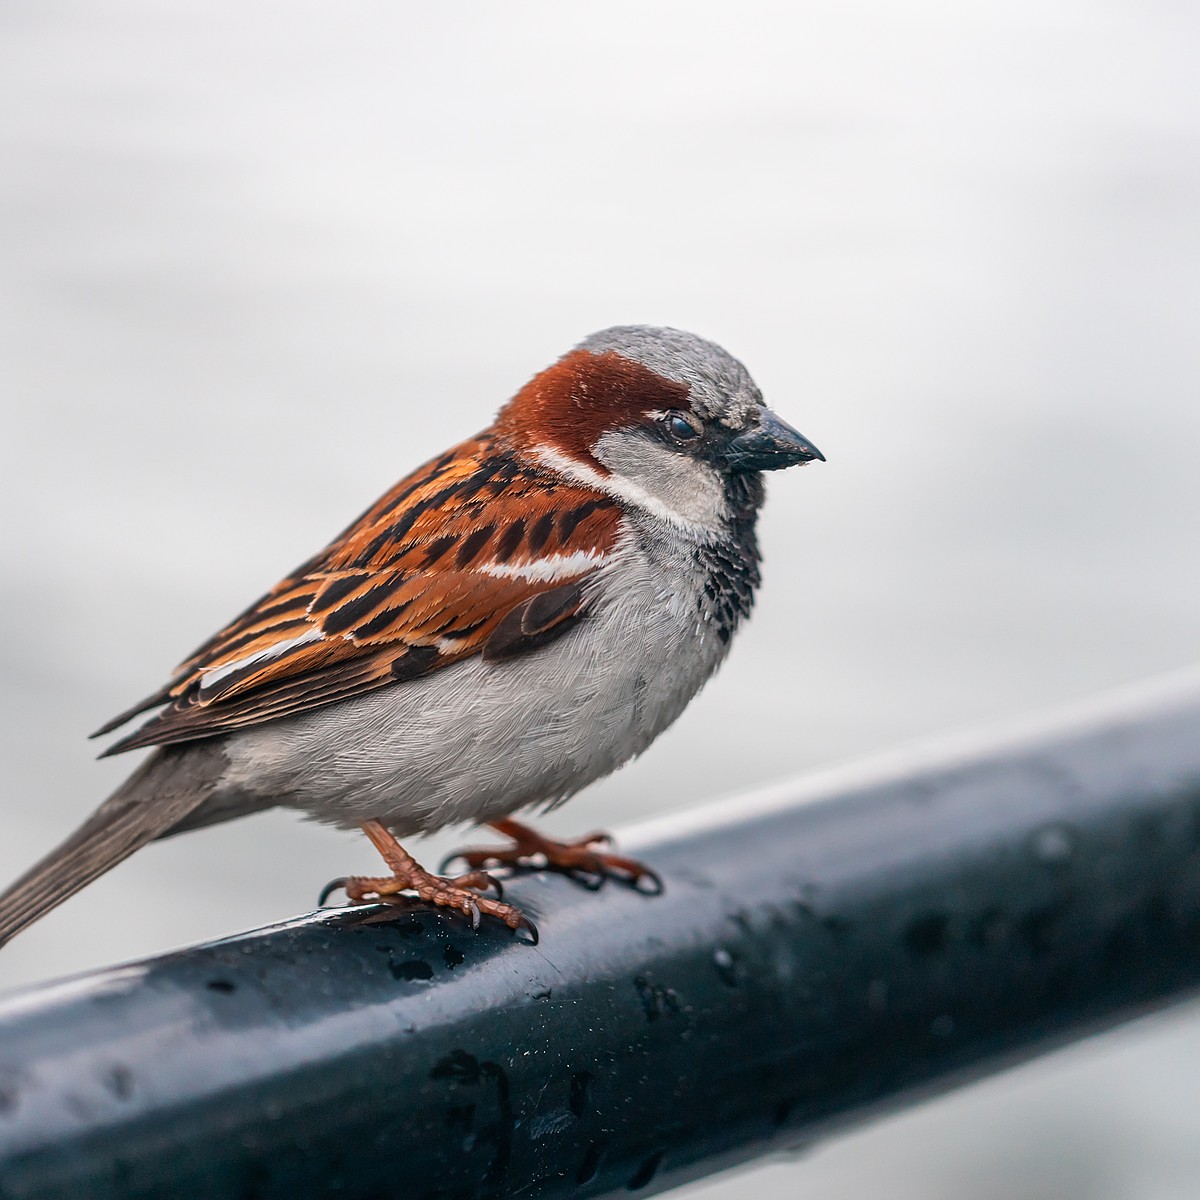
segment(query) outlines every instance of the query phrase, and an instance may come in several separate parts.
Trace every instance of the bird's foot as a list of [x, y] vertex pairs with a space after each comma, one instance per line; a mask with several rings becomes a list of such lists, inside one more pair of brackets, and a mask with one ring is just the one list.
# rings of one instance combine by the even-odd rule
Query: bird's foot
[[[352, 876], [333, 881], [322, 893], [321, 904], [336, 888], [341, 888], [352, 903], [380, 902], [387, 903], [403, 903], [410, 900], [409, 892], [426, 904], [453, 909], [466, 915], [474, 928], [479, 928], [482, 913], [496, 917], [513, 930], [525, 929], [536, 944], [538, 930], [519, 908], [502, 901], [503, 891], [501, 884], [484, 870], [475, 868], [463, 875], [449, 878], [433, 874], [419, 865], [378, 821], [368, 821], [361, 826], [392, 869], [391, 876]], [[496, 899], [480, 894], [489, 890], [495, 893]]]
[[418, 867], [415, 872], [381, 877], [351, 876], [336, 882], [352, 903], [404, 903], [410, 892], [426, 904], [460, 911], [470, 919], [473, 928], [478, 928], [482, 914], [497, 917], [512, 929], [525, 928], [536, 936], [532, 922], [515, 906], [481, 894], [481, 890], [491, 888], [501, 895], [499, 883], [481, 870], [452, 878], [441, 877]]
[[451, 854], [442, 864], [443, 871], [449, 863], [460, 860], [474, 871], [498, 867], [523, 868], [544, 866], [567, 874], [590, 889], [598, 889], [609, 878], [616, 878], [650, 894], [659, 894], [663, 889], [661, 878], [651, 869], [637, 860], [613, 853], [603, 848], [613, 845], [611, 834], [595, 832], [581, 838], [565, 841], [551, 839], [518, 822], [506, 819], [489, 823], [499, 832], [513, 839], [513, 845], [502, 847], [473, 847]]

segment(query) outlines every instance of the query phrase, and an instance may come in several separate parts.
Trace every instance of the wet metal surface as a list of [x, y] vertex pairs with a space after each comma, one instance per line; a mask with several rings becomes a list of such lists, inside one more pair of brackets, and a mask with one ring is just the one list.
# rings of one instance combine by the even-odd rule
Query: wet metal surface
[[1178, 686], [1068, 730], [814, 787], [808, 784], [655, 829], [655, 839], [636, 848], [665, 875], [667, 894], [652, 898], [612, 885], [599, 894], [538, 874], [512, 881], [509, 893], [538, 920], [543, 942], [535, 948], [490, 923], [475, 934], [455, 915], [370, 908], [317, 914], [217, 943], [18, 994], [0, 1004], [0, 1197], [39, 1197], [471, 1197], [648, 1194], [720, 1166], [803, 1143], [844, 1122], [969, 1078], [1194, 991], [1200, 983], [1200, 688]]

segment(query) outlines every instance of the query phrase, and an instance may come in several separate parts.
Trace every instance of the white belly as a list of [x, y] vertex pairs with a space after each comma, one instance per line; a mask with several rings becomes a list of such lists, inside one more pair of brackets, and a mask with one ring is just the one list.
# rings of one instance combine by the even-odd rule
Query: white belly
[[233, 734], [225, 746], [231, 764], [223, 783], [344, 827], [378, 818], [402, 836], [469, 821], [487, 821], [535, 804], [557, 803], [636, 756], [677, 717], [723, 659], [727, 646], [700, 613], [699, 596], [691, 586], [672, 592], [642, 553], [631, 548], [606, 581], [603, 593], [580, 624], [560, 638], [522, 658], [491, 664], [473, 658], [418, 680], [389, 686], [355, 699]]

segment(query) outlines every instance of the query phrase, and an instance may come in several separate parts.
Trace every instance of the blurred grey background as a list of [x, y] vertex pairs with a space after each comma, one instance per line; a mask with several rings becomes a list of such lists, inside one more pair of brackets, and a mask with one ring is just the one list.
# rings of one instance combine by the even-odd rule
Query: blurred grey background
[[[175, 661], [341, 527], [406, 469], [476, 428], [529, 376], [591, 330], [616, 322], [672, 323], [718, 339], [747, 362], [774, 406], [827, 452], [828, 465], [773, 479], [763, 526], [767, 577], [758, 612], [720, 678], [644, 759], [572, 803], [551, 822], [562, 831], [617, 824], [825, 763], [1070, 699], [1196, 659], [1200, 632], [1200, 350], [1200, 12], [1171, 0], [669, 3], [357, 4], [10, 0], [0, 10], [0, 477], [5, 517], [0, 627], [5, 797], [0, 815], [0, 876], [10, 878], [78, 821], [134, 764], [95, 761], [85, 733], [160, 682]], [[951, 1200], [1180, 1200], [1200, 1194], [1200, 1012], [1183, 1008], [845, 1138], [808, 1157], [697, 1186], [693, 1195]], [[269, 921], [308, 908], [326, 879], [373, 864], [366, 842], [271, 814], [147, 850], [21, 938], [0, 955], [0, 987], [48, 977]]]

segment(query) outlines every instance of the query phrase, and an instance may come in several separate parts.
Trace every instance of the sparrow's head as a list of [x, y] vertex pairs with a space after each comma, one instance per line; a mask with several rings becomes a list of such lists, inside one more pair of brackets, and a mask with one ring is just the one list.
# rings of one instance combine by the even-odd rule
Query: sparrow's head
[[757, 507], [762, 494], [758, 473], [824, 459], [818, 448], [770, 411], [744, 365], [714, 343], [677, 329], [644, 326], [617, 326], [592, 335], [552, 366], [539, 374], [500, 412], [495, 429], [517, 452], [579, 483], [594, 487], [681, 526], [703, 531], [721, 527], [739, 511]]

